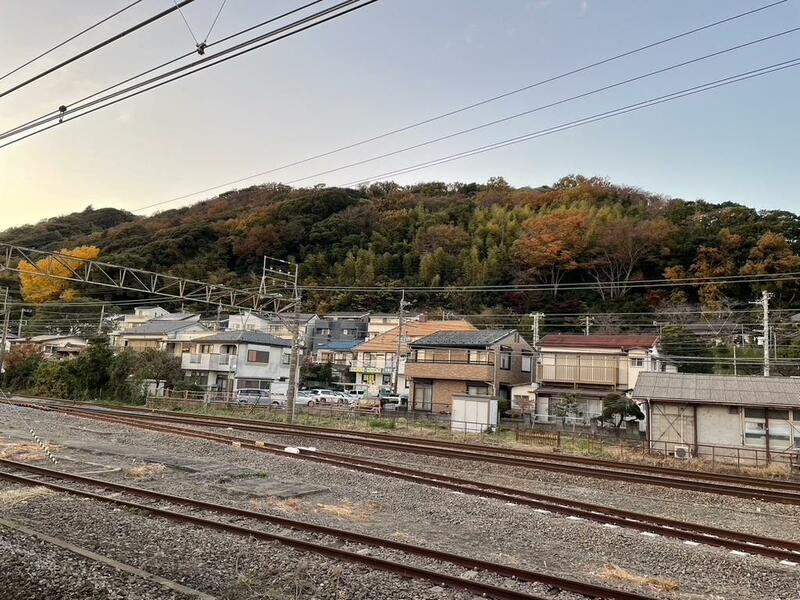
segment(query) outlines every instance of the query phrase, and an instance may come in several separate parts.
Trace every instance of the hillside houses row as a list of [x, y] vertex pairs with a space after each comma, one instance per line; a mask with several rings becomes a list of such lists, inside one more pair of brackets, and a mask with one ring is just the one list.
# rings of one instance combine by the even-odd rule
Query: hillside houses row
[[[408, 409], [436, 413], [449, 413], [452, 394], [484, 394], [506, 399], [536, 415], [551, 415], [565, 392], [579, 397], [583, 417], [600, 414], [603, 398], [611, 391], [633, 389], [638, 372], [670, 369], [658, 356], [656, 336], [584, 336], [548, 335], [540, 341], [537, 353], [516, 330], [479, 330], [466, 320], [430, 320], [423, 314], [404, 318], [401, 326], [398, 315], [353, 313], [300, 314], [300, 343], [305, 363], [330, 364], [344, 390], [358, 390], [368, 396], [395, 394], [408, 397]], [[171, 312], [157, 306], [145, 306], [119, 318], [109, 337], [114, 348], [141, 351], [151, 348], [165, 351], [179, 358], [186, 380], [204, 389], [230, 393], [243, 388], [267, 389], [282, 395], [288, 388], [292, 325], [281, 318], [268, 318], [250, 313], [232, 315], [220, 322], [204, 322], [198, 314]], [[73, 355], [86, 347], [87, 341], [75, 335], [33, 337], [29, 342], [40, 343], [49, 357], [60, 358]]]
[[[730, 452], [764, 447], [767, 452], [786, 451], [800, 446], [800, 379], [683, 374], [658, 350], [658, 335], [577, 335], [547, 334], [533, 348], [517, 330], [478, 329], [466, 320], [429, 320], [424, 314], [404, 319], [402, 325], [396, 315], [337, 313], [325, 315], [301, 314], [301, 348], [303, 362], [331, 366], [342, 389], [363, 391], [367, 396], [394, 394], [407, 397], [406, 410], [437, 415], [451, 414], [454, 396], [493, 397], [509, 402], [512, 412], [526, 416], [531, 424], [562, 422], [588, 424], [603, 412], [603, 402], [612, 392], [628, 396], [642, 408], [647, 425], [645, 434], [650, 443], [669, 451], [696, 454], [728, 448]], [[221, 322], [204, 322], [197, 314], [171, 313], [159, 307], [142, 307], [123, 317], [109, 337], [115, 348], [142, 351], [152, 347], [179, 356], [185, 379], [203, 389], [225, 392], [256, 388], [283, 395], [287, 391], [291, 350], [291, 328], [286, 322], [243, 313]], [[44, 335], [26, 339], [9, 336], [9, 344], [38, 343], [47, 358], [63, 360], [84, 350], [88, 340], [75, 335]]]

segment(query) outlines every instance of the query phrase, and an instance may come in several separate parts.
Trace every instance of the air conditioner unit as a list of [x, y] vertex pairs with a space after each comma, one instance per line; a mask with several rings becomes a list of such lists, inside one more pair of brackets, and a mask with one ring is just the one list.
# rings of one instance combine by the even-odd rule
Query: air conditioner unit
[[691, 450], [689, 446], [681, 445], [675, 445], [673, 455], [674, 453], [674, 458], [686, 460], [691, 458]]

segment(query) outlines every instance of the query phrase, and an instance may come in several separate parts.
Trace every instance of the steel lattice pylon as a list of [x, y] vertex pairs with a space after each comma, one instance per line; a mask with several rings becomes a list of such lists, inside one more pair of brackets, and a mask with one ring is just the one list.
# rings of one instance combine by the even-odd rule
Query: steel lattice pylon
[[[261, 313], [285, 313], [294, 307], [295, 299], [284, 295], [242, 290], [228, 286], [214, 284], [92, 260], [77, 258], [56, 252], [38, 250], [0, 242], [0, 271], [23, 273], [134, 292]], [[23, 260], [32, 267], [24, 271], [19, 266]], [[48, 259], [43, 266], [36, 264], [43, 259]]]

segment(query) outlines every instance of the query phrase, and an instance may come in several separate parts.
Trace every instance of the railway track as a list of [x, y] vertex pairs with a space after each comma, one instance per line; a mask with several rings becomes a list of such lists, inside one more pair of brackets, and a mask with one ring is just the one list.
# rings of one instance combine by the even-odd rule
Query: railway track
[[144, 409], [135, 410], [68, 406], [65, 410], [87, 413], [124, 415], [134, 418], [213, 428], [230, 428], [256, 433], [309, 437], [336, 441], [387, 450], [464, 460], [470, 460], [523, 468], [568, 474], [599, 479], [645, 484], [780, 503], [800, 505], [800, 482], [706, 472], [696, 472], [677, 469], [665, 469], [598, 459], [542, 453], [417, 438], [393, 438], [387, 435], [345, 431], [327, 428], [256, 422], [245, 419], [178, 415]]
[[[405, 543], [314, 524], [298, 520], [274, 516], [226, 505], [173, 495], [7, 460], [0, 458], [0, 479], [28, 486], [43, 486], [54, 491], [140, 511], [171, 520], [265, 541], [277, 542], [306, 552], [310, 552], [393, 573], [408, 578], [419, 579], [499, 600], [544, 600], [544, 598], [526, 592], [440, 572], [312, 541], [229, 522], [122, 498], [120, 494], [185, 508], [234, 517], [240, 522], [246, 520], [310, 534], [335, 538], [340, 541], [378, 549], [391, 550], [517, 581], [542, 584], [591, 598], [610, 600], [653, 600], [649, 596], [504, 565]], [[114, 497], [62, 484], [64, 480], [86, 487], [115, 492]]]
[[788, 565], [797, 565], [800, 561], [800, 543], [685, 522], [545, 495], [518, 489], [495, 485], [326, 452], [315, 451], [241, 437], [166, 425], [152, 420], [91, 411], [87, 413], [79, 410], [71, 414], [154, 431], [204, 440], [282, 456], [288, 456], [341, 468], [390, 477], [470, 495], [499, 500], [509, 503], [523, 505], [542, 512], [550, 512], [602, 523], [609, 526], [633, 529], [641, 532], [679, 539], [689, 543], [716, 546], [735, 552], [759, 555], [776, 559]]

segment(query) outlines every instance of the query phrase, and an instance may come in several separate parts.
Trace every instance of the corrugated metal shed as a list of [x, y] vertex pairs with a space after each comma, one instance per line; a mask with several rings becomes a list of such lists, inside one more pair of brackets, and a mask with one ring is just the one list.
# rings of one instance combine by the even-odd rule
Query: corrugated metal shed
[[649, 399], [653, 402], [681, 402], [702, 404], [761, 406], [775, 406], [800, 408], [800, 379], [783, 377], [735, 376], [677, 373], [646, 372], [639, 375], [632, 397], [639, 400]]

